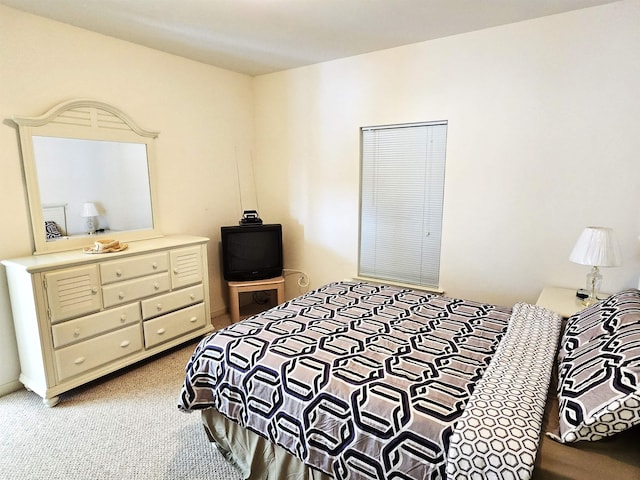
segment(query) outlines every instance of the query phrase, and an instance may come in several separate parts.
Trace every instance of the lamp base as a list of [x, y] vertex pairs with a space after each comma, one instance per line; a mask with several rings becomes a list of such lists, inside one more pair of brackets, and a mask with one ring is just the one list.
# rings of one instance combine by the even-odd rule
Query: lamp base
[[589, 296], [581, 301], [581, 304], [586, 307], [590, 306], [598, 302], [599, 300], [596, 298], [594, 299]]
[[600, 300], [597, 298], [602, 282], [602, 277], [597, 266], [593, 266], [591, 271], [587, 274], [586, 281], [587, 290], [590, 295], [582, 300], [582, 304], [585, 306], [590, 306], [598, 302]]
[[93, 235], [96, 233], [97, 225], [98, 222], [96, 217], [91, 216], [86, 218], [88, 219], [86, 220], [88, 233], [89, 235]]

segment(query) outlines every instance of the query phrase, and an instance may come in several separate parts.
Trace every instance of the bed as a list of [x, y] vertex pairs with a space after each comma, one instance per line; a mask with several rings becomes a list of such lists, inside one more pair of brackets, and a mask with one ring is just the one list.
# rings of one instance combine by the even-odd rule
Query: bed
[[[535, 478], [546, 479], [589, 478], [599, 471], [616, 472], [616, 478], [640, 479], [639, 440], [640, 400], [637, 381], [640, 376], [640, 291], [624, 291], [568, 320], [564, 333], [560, 315], [538, 306], [520, 303], [508, 308], [395, 287], [361, 282], [337, 282], [322, 287], [202, 339], [188, 364], [178, 407], [185, 412], [200, 411], [209, 438], [240, 468], [244, 478], [344, 479]], [[597, 391], [597, 406], [588, 393], [587, 383]], [[603, 400], [608, 387], [614, 400]], [[599, 349], [607, 350], [603, 365]], [[592, 367], [598, 372], [593, 377], [586, 371]]]

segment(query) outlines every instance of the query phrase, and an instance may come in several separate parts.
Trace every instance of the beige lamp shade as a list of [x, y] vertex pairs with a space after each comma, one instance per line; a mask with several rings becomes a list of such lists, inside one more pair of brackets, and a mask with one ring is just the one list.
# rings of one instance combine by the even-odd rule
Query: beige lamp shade
[[570, 261], [579, 264], [600, 267], [611, 267], [621, 265], [622, 261], [620, 249], [612, 229], [604, 227], [586, 227], [578, 239], [570, 255]]
[[84, 217], [94, 217], [99, 216], [99, 213], [95, 203], [91, 202], [87, 202], [82, 205], [81, 212], [81, 216]]

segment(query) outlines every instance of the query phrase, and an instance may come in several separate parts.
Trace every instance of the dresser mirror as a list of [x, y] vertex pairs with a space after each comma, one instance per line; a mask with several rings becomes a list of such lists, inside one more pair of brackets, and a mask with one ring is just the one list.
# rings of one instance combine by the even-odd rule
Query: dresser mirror
[[11, 120], [18, 126], [32, 225], [35, 254], [72, 250], [92, 245], [99, 238], [111, 238], [125, 242], [161, 236], [157, 216], [153, 213], [156, 205], [154, 189], [154, 141], [158, 133], [141, 129], [123, 112], [112, 106], [98, 101], [81, 99], [62, 103], [39, 117], [15, 117]]

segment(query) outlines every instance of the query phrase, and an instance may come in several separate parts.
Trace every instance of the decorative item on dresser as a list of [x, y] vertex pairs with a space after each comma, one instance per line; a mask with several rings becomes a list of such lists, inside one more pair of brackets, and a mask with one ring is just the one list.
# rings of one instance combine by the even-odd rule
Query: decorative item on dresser
[[6, 260], [2, 262], [6, 268], [21, 366], [20, 382], [44, 398], [45, 405], [54, 406], [59, 400], [59, 394], [128, 365], [211, 331], [206, 245], [208, 238], [188, 236], [168, 236], [161, 238], [131, 242], [127, 250], [100, 255], [87, 255], [81, 250]]

